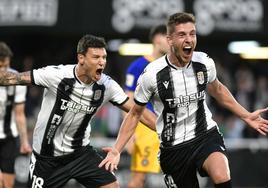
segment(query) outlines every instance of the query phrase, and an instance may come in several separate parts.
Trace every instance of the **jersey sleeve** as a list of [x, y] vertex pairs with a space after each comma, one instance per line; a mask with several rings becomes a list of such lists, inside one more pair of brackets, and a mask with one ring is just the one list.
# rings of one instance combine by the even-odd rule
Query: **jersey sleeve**
[[108, 82], [110, 82], [108, 90], [109, 100], [113, 105], [121, 105], [127, 101], [128, 99], [128, 97], [123, 90], [119, 85], [119, 84], [112, 79], [110, 79], [110, 81]]
[[34, 69], [32, 72], [32, 80], [33, 84], [45, 87], [49, 87], [55, 83], [57, 79], [57, 77], [62, 73], [58, 70], [61, 69], [57, 66], [49, 66], [38, 69]]
[[153, 93], [153, 79], [152, 75], [145, 71], [140, 77], [139, 77], [137, 86], [135, 90], [134, 97], [134, 101], [138, 104], [142, 105], [146, 105], [149, 101]]
[[14, 98], [15, 103], [24, 103], [26, 99], [27, 86], [26, 88], [26, 86], [22, 86], [18, 85], [17, 87], [16, 85], [15, 99]]
[[208, 57], [207, 61], [208, 77], [208, 82], [210, 83], [214, 81], [217, 77], [216, 66], [215, 68], [215, 63], [212, 58], [210, 58]]

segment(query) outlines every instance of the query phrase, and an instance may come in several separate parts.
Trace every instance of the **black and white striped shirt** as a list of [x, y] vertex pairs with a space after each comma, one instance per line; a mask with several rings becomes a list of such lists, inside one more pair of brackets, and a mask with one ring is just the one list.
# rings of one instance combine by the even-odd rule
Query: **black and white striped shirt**
[[169, 62], [167, 56], [163, 56], [147, 66], [144, 72], [139, 79], [137, 88], [134, 95], [135, 103], [142, 104], [146, 104], [151, 99], [155, 111], [158, 116], [157, 123], [157, 131], [161, 140], [161, 144], [165, 147], [180, 144], [203, 135], [212, 128], [217, 126], [216, 122], [212, 119], [212, 115], [205, 102], [206, 92], [205, 94], [206, 85], [216, 79], [216, 71], [214, 61], [204, 53], [200, 52], [194, 52], [191, 62], [186, 67], [177, 67]]
[[112, 79], [103, 73], [100, 80], [91, 84], [85, 84], [79, 81], [75, 74], [75, 65], [61, 65], [59, 66], [49, 66], [32, 71], [32, 79], [34, 84], [45, 87], [41, 108], [33, 134], [33, 149], [39, 154], [47, 156], [59, 156], [71, 153], [80, 148], [89, 144], [91, 128], [89, 124], [92, 117], [96, 112], [104, 103], [109, 102], [113, 103], [115, 105], [122, 105], [128, 98], [121, 87]]
[[[0, 139], [4, 139], [12, 137], [16, 137], [18, 136], [18, 132], [15, 120], [15, 114], [13, 109], [16, 104], [20, 103], [24, 103], [26, 98], [27, 87], [25, 86], [1, 86], [0, 89]], [[8, 71], [15, 72], [17, 72], [13, 69], [9, 68]]]

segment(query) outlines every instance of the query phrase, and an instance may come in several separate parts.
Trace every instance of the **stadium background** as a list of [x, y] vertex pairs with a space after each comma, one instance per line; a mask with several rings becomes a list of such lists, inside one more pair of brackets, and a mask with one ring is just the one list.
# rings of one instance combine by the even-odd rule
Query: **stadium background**
[[[29, 70], [47, 65], [76, 63], [76, 43], [82, 35], [88, 33], [105, 37], [108, 44], [108, 60], [106, 72], [123, 86], [126, 67], [138, 56], [125, 56], [118, 53], [119, 47], [122, 43], [148, 43], [148, 32], [151, 27], [160, 23], [164, 23], [169, 14], [180, 11], [193, 12], [197, 19], [198, 42], [197, 49], [208, 53], [215, 61], [217, 67], [219, 79], [227, 85], [240, 103], [250, 110], [268, 105], [268, 83], [267, 79], [268, 65], [268, 57], [261, 59], [244, 59], [238, 54], [231, 53], [228, 48], [231, 41], [256, 41], [263, 47], [268, 45], [268, 1], [262, 0], [137, 0], [13, 0], [0, 0], [0, 40], [5, 42], [12, 48], [14, 55], [11, 66], [21, 71]], [[268, 155], [268, 144], [267, 137], [260, 136], [253, 131], [247, 128], [244, 124], [231, 114], [218, 106], [213, 99], [208, 98], [209, 107], [214, 113], [214, 118], [219, 124], [220, 128], [224, 135], [229, 154], [234, 188], [261, 188], [268, 187], [267, 159]], [[92, 145], [100, 147], [113, 142], [118, 130], [122, 117], [120, 111], [111, 105], [105, 105], [94, 119], [92, 126]], [[40, 88], [29, 86], [26, 108], [30, 136], [40, 105], [42, 92]], [[27, 178], [28, 156], [19, 156], [16, 165], [17, 181], [16, 188], [24, 187]], [[129, 163], [129, 157], [125, 152], [122, 157], [119, 170], [117, 174], [122, 188], [126, 187]], [[164, 187], [163, 179], [161, 174], [148, 176], [146, 187], [150, 188]], [[211, 187], [209, 180], [201, 178], [202, 187]], [[67, 187], [79, 187], [76, 182], [70, 181]]]

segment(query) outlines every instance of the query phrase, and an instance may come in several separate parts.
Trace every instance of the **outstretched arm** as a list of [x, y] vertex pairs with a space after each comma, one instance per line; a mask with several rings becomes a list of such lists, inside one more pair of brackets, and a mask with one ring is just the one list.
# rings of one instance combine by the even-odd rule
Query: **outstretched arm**
[[0, 84], [1, 86], [16, 85], [24, 85], [31, 84], [31, 80], [30, 71], [19, 73], [15, 72], [1, 71], [0, 72]]
[[99, 165], [99, 167], [105, 166], [106, 170], [114, 171], [117, 167], [120, 159], [120, 154], [127, 143], [131, 137], [134, 133], [136, 127], [140, 119], [144, 109], [145, 109], [145, 106], [141, 106], [137, 104], [134, 104], [134, 105], [129, 112], [125, 117], [121, 125], [117, 138], [115, 145], [114, 144], [114, 147], [103, 148], [108, 152], [106, 157]]
[[209, 84], [208, 85], [208, 93], [216, 99], [218, 103], [222, 105], [224, 107], [232, 112], [244, 121], [251, 127], [258, 131], [260, 133], [264, 135], [266, 135], [267, 132], [268, 134], [268, 120], [264, 119], [261, 117], [261, 113], [266, 112], [268, 111], [268, 108], [257, 110], [254, 112], [249, 112], [237, 102], [226, 86], [224, 86], [221, 82], [216, 79], [216, 80]]

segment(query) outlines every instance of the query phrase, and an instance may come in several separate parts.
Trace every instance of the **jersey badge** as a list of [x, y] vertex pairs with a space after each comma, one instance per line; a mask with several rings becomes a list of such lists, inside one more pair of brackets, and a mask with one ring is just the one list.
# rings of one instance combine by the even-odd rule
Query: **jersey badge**
[[204, 84], [204, 79], [205, 81], [204, 77], [204, 73], [201, 71], [199, 72], [197, 72], [197, 79], [199, 84]]
[[101, 97], [102, 91], [100, 90], [96, 90], [94, 93], [94, 98], [93, 96], [94, 100], [99, 100]]

